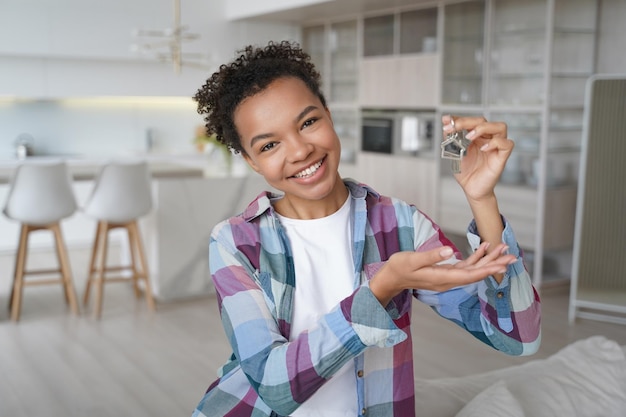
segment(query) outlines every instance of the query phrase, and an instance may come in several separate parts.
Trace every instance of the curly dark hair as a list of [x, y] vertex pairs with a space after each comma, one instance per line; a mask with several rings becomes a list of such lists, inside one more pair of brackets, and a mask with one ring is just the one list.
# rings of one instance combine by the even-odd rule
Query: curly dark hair
[[243, 100], [258, 93], [266, 88], [275, 80], [284, 77], [294, 77], [303, 81], [313, 94], [318, 97], [325, 108], [326, 101], [321, 90], [320, 74], [315, 68], [309, 55], [300, 48], [299, 44], [287, 41], [283, 41], [279, 43], [270, 42], [264, 47], [255, 47], [250, 45], [237, 52], [239, 56], [231, 63], [221, 65], [218, 71], [214, 73], [198, 91], [193, 98], [198, 104], [198, 113], [207, 115], [204, 118], [206, 130], [209, 135], [215, 134], [217, 140], [236, 153], [244, 152], [234, 121], [234, 111]]

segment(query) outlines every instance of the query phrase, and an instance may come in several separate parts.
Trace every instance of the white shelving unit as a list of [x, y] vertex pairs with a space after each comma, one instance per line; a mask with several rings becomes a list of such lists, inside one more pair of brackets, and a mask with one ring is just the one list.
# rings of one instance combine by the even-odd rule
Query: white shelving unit
[[[511, 222], [522, 246], [530, 255], [533, 279], [536, 286], [568, 280], [571, 269], [571, 255], [576, 204], [576, 183], [582, 134], [583, 96], [585, 82], [593, 73], [597, 2], [585, 0], [472, 0], [444, 5], [442, 102], [440, 112], [455, 114], [485, 114], [489, 119], [507, 121], [509, 136], [517, 142], [497, 189], [501, 211]], [[454, 232], [463, 233], [460, 227], [471, 214], [446, 164], [442, 164], [442, 197], [439, 223]]]
[[[489, 119], [506, 121], [516, 145], [497, 188], [501, 211], [510, 220], [525, 251], [534, 282], [538, 286], [569, 281], [571, 275], [573, 238], [582, 126], [584, 83], [594, 72], [598, 0], [481, 0], [443, 1], [437, 3], [408, 5], [355, 14], [349, 19], [327, 19], [321, 23], [305, 24], [303, 31], [304, 44], [323, 73], [327, 97], [340, 122], [338, 128], [352, 133], [342, 136], [349, 160], [358, 160], [354, 166], [357, 177], [365, 172], [359, 164], [360, 110], [365, 109], [390, 109], [435, 110], [437, 114], [484, 115]], [[433, 172], [432, 199], [436, 200], [432, 216], [447, 232], [463, 234], [471, 214], [461, 190], [451, 174], [447, 163], [441, 163], [434, 154], [418, 158]], [[348, 39], [340, 49], [335, 50], [341, 39]], [[356, 63], [355, 71], [344, 71], [341, 67], [350, 68]]]

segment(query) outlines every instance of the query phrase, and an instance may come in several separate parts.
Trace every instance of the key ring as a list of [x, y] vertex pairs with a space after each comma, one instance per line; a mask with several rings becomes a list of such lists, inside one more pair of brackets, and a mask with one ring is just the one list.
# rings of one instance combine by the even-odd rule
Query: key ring
[[[465, 137], [466, 133], [465, 130], [459, 131], [455, 130], [446, 135], [446, 139], [441, 144], [441, 157], [444, 159], [448, 159], [452, 161], [452, 169], [453, 173], [460, 173], [460, 163], [465, 154], [471, 142], [470, 140]], [[454, 129], [455, 128], [454, 119], [451, 115], [450, 117], [450, 123]]]

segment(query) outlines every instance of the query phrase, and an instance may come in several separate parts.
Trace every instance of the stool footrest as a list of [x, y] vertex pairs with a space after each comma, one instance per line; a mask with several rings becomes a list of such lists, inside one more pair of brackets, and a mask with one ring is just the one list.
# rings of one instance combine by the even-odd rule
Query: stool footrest
[[[132, 281], [133, 277], [117, 276], [107, 276], [102, 279], [107, 283], [112, 282], [127, 282]], [[95, 282], [99, 282], [101, 280], [97, 277], [93, 279]]]
[[36, 275], [55, 274], [63, 272], [60, 268], [58, 269], [40, 269], [34, 270], [24, 271], [24, 275]]
[[[132, 265], [128, 265], [130, 266], [107, 266], [105, 267], [105, 271], [118, 271], [131, 270], [133, 269]], [[99, 272], [98, 268], [96, 267], [95, 267], [91, 269], [92, 274], [93, 273], [95, 273]]]
[[55, 279], [48, 279], [28, 280], [24, 280], [22, 283], [23, 286], [29, 286], [46, 285], [62, 283], [64, 282], [62, 278], [57, 278]]

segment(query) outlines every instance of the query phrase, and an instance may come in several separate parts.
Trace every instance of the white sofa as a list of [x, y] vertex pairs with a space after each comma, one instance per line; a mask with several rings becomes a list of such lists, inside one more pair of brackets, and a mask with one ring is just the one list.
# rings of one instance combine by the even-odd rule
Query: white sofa
[[626, 347], [599, 335], [589, 338], [572, 343], [547, 359], [535, 360], [527, 363], [490, 372], [463, 377], [428, 380], [416, 379], [416, 410], [418, 416], [431, 417], [515, 417], [519, 416], [536, 417], [626, 417]]

